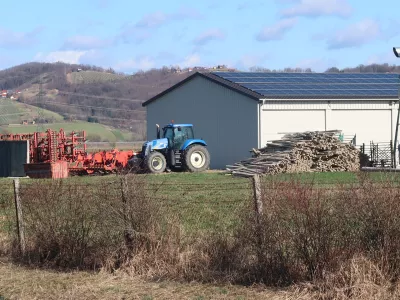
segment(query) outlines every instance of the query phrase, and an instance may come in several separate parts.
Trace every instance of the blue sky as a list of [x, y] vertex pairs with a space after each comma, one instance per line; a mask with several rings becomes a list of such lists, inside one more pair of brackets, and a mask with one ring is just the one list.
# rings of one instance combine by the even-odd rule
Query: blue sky
[[400, 60], [393, 55], [392, 46], [400, 46], [400, 4], [398, 0], [371, 1], [353, 0], [233, 0], [216, 1], [208, 0], [189, 1], [173, 0], [168, 1], [102, 0], [81, 0], [57, 1], [40, 0], [36, 1], [6, 1], [2, 6], [3, 15], [0, 24], [0, 69], [31, 61], [81, 63], [113, 68], [122, 72], [131, 73], [141, 69], [174, 65], [185, 66], [211, 66], [223, 64], [245, 70], [253, 66], [260, 66], [272, 69], [282, 69], [286, 67], [309, 67], [316, 71], [323, 71], [332, 65], [341, 68], [373, 63], [400, 64]]

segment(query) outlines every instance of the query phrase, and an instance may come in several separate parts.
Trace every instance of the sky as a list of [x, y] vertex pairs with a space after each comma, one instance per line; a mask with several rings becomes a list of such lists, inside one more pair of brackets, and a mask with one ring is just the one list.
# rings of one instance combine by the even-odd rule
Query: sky
[[74, 0], [62, 1], [46, 0], [26, 1], [5, 1], [2, 6], [3, 13], [0, 24], [0, 70], [28, 62], [58, 62], [90, 64], [130, 74], [138, 71], [165, 66], [178, 66], [182, 67], [226, 65], [244, 71], [254, 66], [275, 69], [290, 67], [310, 68], [321, 73], [330, 67], [346, 68], [362, 64], [379, 63], [400, 64], [400, 59], [393, 56], [392, 47], [400, 45], [400, 4], [398, 0], [369, 1], [360, 0], [199, 0], [190, 2], [179, 0], [162, 1], [112, 0]]

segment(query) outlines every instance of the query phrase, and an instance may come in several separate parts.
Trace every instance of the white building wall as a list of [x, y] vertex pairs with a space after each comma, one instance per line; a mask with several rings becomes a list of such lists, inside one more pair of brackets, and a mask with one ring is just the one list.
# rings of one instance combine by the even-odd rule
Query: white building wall
[[398, 105], [388, 100], [337, 100], [333, 101], [321, 100], [308, 100], [310, 101], [298, 100], [285, 101], [277, 100], [273, 101], [269, 100], [265, 100], [262, 106], [260, 121], [261, 123], [261, 145], [265, 145], [267, 140], [279, 138], [283, 135], [278, 133], [308, 130], [331, 130], [335, 129], [342, 130], [345, 135], [356, 135], [356, 141], [359, 146], [363, 143], [369, 144], [371, 141], [378, 142], [388, 142], [394, 139]]
[[211, 158], [211, 169], [224, 169], [226, 165], [234, 163], [249, 157], [251, 148], [258, 146], [258, 101], [253, 99], [199, 76], [197, 76], [180, 86], [147, 105], [147, 140], [156, 139], [156, 129], [155, 124], [166, 125], [172, 120], [176, 123], [192, 123], [194, 127], [195, 137], [204, 139], [207, 143]]

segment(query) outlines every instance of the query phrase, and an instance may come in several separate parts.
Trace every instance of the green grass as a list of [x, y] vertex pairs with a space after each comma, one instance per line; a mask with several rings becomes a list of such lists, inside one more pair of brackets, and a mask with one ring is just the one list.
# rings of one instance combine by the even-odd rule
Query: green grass
[[[0, 99], [0, 125], [17, 124], [21, 124], [23, 120], [31, 121], [38, 116], [38, 108], [34, 106], [18, 102], [14, 100], [6, 99]], [[58, 114], [45, 109], [41, 109], [42, 113], [45, 118], [60, 122], [64, 119], [62, 116]]]
[[[67, 132], [74, 131], [80, 131], [85, 130], [87, 135], [99, 135], [103, 141], [117, 142], [115, 141], [125, 141], [129, 137], [128, 133], [118, 130], [109, 127], [98, 123], [93, 123], [78, 121], [74, 122], [62, 122], [58, 123], [42, 124], [45, 130], [49, 129], [58, 130], [62, 128]], [[10, 132], [14, 134], [21, 133], [29, 133], [37, 131], [38, 125], [37, 124], [33, 125], [22, 125], [0, 126], [0, 133]]]
[[[250, 179], [229, 176], [221, 172], [189, 173], [174, 172], [158, 175], [140, 175], [138, 180], [147, 182], [147, 194], [156, 200], [160, 205], [179, 218], [182, 223], [185, 234], [192, 235], [207, 231], [218, 232], [232, 232], [234, 227], [239, 225], [239, 211], [252, 200], [252, 184]], [[355, 183], [359, 180], [355, 173], [338, 172], [336, 173], [313, 173], [293, 175], [284, 174], [272, 177], [277, 181], [297, 180], [304, 183], [313, 182], [318, 185], [324, 186], [328, 184], [340, 184]], [[108, 176], [94, 176], [70, 177], [64, 181], [69, 184], [75, 183], [93, 185], [93, 189], [109, 184], [119, 187], [120, 183], [118, 177], [112, 175]], [[391, 180], [400, 181], [400, 174], [394, 173], [369, 173], [372, 178], [377, 181], [389, 179]], [[12, 185], [12, 181], [8, 179], [0, 179], [0, 185]], [[36, 179], [22, 179], [23, 184], [34, 181]], [[268, 176], [263, 180], [269, 180]]]

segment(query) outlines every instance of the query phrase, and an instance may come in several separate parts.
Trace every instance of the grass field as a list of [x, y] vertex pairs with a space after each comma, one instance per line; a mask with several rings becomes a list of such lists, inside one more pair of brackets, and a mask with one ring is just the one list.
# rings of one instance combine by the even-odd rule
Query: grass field
[[[108, 141], [112, 142], [121, 141], [129, 141], [132, 137], [132, 133], [127, 131], [117, 130], [101, 124], [97, 123], [93, 123], [77, 121], [75, 122], [63, 122], [57, 123], [43, 124], [44, 130], [49, 129], [58, 130], [62, 128], [67, 132], [74, 131], [80, 131], [85, 130], [89, 141], [91, 136], [100, 136], [103, 141]], [[17, 133], [28, 133], [37, 131], [38, 124], [33, 125], [13, 125], [5, 126], [7, 125], [0, 126], [0, 133], [4, 133], [7, 132], [16, 134]]]
[[[186, 233], [190, 235], [205, 231], [220, 232], [231, 232], [237, 225], [237, 215], [244, 205], [253, 199], [252, 183], [250, 179], [232, 176], [220, 171], [211, 171], [204, 173], [197, 173], [175, 172], [156, 175], [138, 175], [140, 180], [148, 183], [148, 193], [163, 206], [168, 206], [171, 212], [179, 217], [185, 229]], [[297, 174], [290, 175], [284, 174], [272, 177], [277, 181], [283, 182], [288, 181], [307, 183], [313, 183], [322, 188], [329, 187], [338, 184], [356, 184], [360, 180], [355, 173], [340, 172], [334, 173], [319, 173]], [[67, 185], [81, 184], [88, 185], [90, 189], [111, 185], [118, 188], [120, 183], [118, 177], [111, 175], [105, 176], [71, 177], [65, 180]], [[400, 182], [400, 173], [371, 173], [372, 178], [376, 181], [392, 180]], [[0, 179], [0, 184], [12, 184], [12, 179]], [[22, 183], [36, 182], [36, 179], [23, 179]], [[264, 179], [269, 181], [269, 176]]]
[[[15, 101], [16, 100], [4, 99], [0, 99], [0, 125], [17, 124], [21, 124], [23, 120], [31, 121], [38, 116], [38, 109], [37, 107]], [[56, 113], [43, 109], [41, 109], [42, 113], [45, 118], [52, 119], [59, 122], [63, 121], [63, 117]]]

